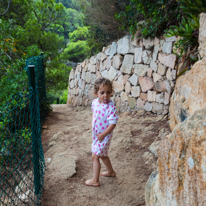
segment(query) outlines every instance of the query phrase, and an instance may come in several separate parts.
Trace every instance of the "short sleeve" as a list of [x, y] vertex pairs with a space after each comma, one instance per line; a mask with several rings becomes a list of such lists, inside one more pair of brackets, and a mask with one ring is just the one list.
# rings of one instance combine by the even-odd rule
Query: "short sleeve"
[[116, 109], [114, 105], [113, 104], [111, 105], [110, 106], [108, 114], [107, 119], [109, 122], [109, 124], [116, 124], [119, 118], [116, 113]]

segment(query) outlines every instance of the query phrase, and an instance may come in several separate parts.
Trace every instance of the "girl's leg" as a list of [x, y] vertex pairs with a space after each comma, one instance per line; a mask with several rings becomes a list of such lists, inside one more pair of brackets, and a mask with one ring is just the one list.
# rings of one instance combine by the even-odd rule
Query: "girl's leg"
[[93, 178], [86, 181], [85, 184], [89, 186], [100, 186], [99, 179], [100, 172], [101, 166], [99, 159], [99, 155], [98, 157], [95, 153], [92, 154], [93, 168], [93, 172], [94, 176]]
[[105, 165], [107, 169], [107, 172], [100, 173], [100, 175], [110, 177], [115, 177], [116, 175], [115, 171], [114, 171], [112, 166], [111, 163], [110, 158], [107, 156], [103, 157], [100, 157]]

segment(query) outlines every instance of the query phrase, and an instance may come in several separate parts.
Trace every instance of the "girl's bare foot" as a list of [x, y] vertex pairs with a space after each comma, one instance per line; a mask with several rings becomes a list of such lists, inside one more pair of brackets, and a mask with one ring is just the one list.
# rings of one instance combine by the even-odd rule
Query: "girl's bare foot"
[[106, 172], [105, 172], [99, 174], [106, 177], [115, 177], [116, 175], [117, 174], [113, 171], [112, 173]]
[[100, 186], [100, 182], [97, 182], [92, 179], [88, 179], [90, 180], [85, 181], [85, 185], [89, 186], [93, 186], [96, 187]]

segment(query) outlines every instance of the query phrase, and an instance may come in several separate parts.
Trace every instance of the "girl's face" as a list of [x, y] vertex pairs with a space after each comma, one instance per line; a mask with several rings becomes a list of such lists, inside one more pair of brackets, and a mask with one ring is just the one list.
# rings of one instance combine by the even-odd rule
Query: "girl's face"
[[96, 95], [97, 95], [97, 96], [99, 99], [101, 105], [102, 103], [105, 104], [109, 103], [110, 98], [112, 93], [111, 87], [108, 85], [102, 85], [99, 89]]

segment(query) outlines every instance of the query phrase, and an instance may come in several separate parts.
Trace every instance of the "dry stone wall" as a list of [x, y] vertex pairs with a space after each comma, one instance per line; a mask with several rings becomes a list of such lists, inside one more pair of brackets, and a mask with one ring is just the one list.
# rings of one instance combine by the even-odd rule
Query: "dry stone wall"
[[121, 112], [128, 110], [144, 110], [150, 112], [150, 111], [157, 114], [164, 114], [168, 113], [170, 96], [174, 88], [177, 73], [175, 68], [177, 59], [176, 55], [172, 54], [173, 50], [173, 45], [176, 40], [176, 37], [172, 37], [161, 39], [156, 38], [152, 39], [151, 38], [139, 40], [136, 37], [132, 38], [128, 35], [116, 42], [114, 42], [99, 53], [97, 55], [85, 60], [72, 69], [69, 79], [69, 86], [68, 103], [71, 103], [75, 106], [89, 106], [94, 98], [93, 91], [93, 86], [96, 79], [102, 77], [108, 78], [113, 82], [114, 90], [114, 94], [112, 98], [116, 105], [116, 108]]

